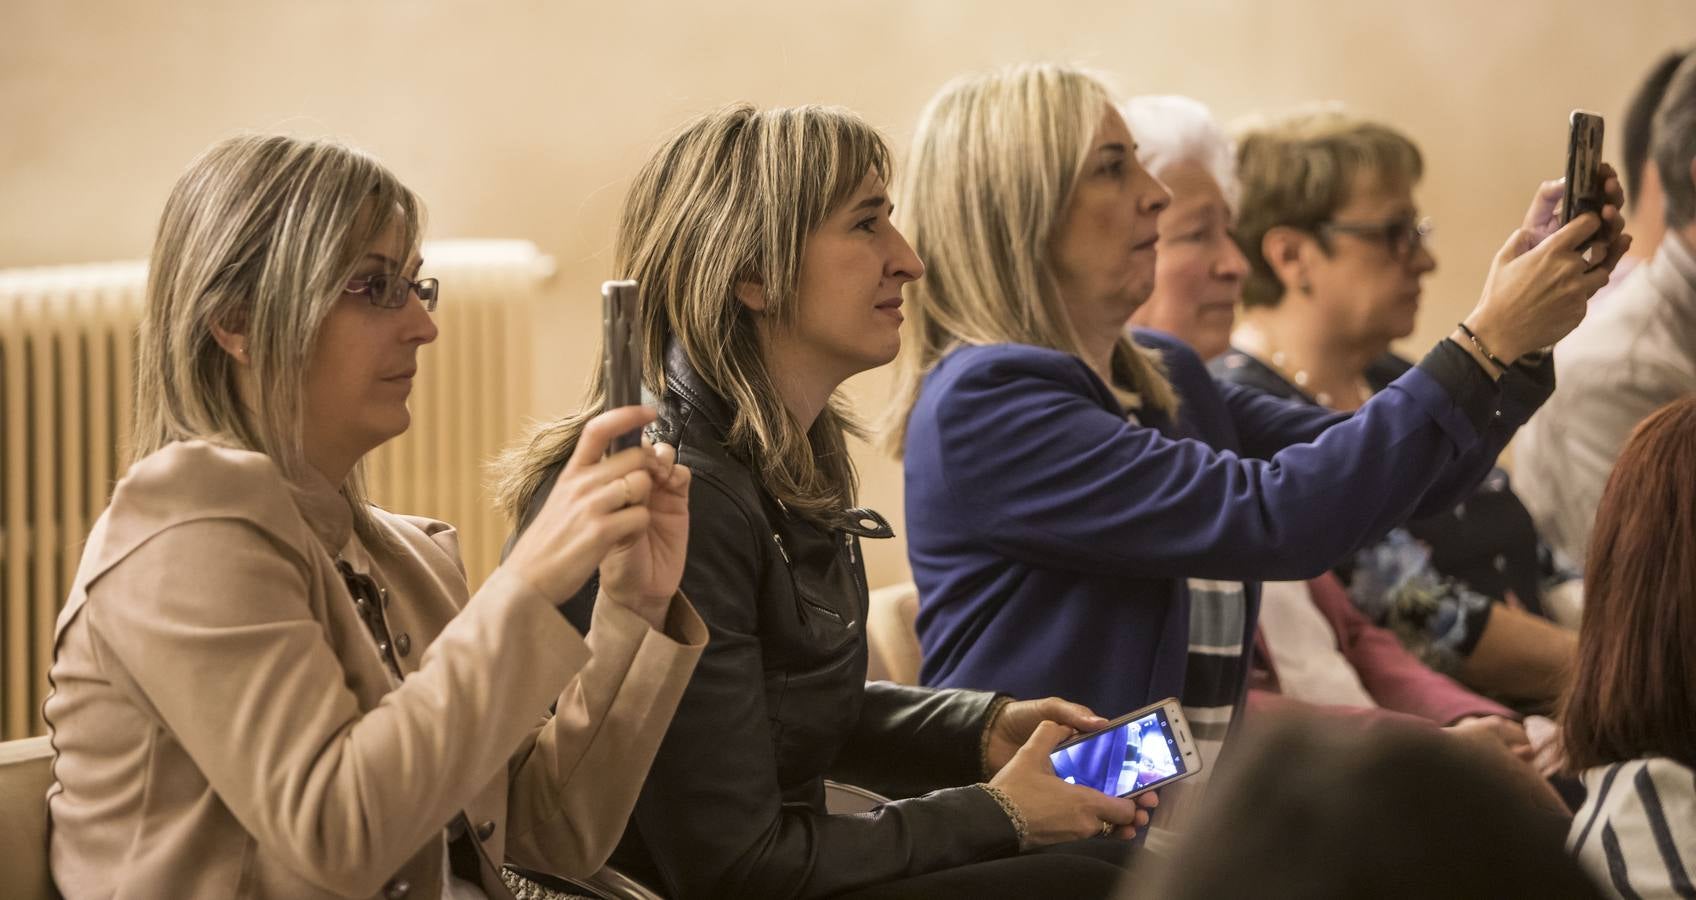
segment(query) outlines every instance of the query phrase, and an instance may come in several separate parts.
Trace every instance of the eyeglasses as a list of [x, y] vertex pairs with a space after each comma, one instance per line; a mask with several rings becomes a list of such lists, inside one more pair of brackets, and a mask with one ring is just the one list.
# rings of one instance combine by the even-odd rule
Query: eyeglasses
[[1348, 234], [1372, 241], [1381, 242], [1392, 257], [1399, 262], [1405, 262], [1418, 250], [1432, 233], [1434, 226], [1429, 216], [1416, 219], [1400, 219], [1377, 223], [1360, 223], [1326, 222], [1319, 224], [1318, 229], [1322, 234], [1330, 232]]
[[345, 293], [366, 295], [372, 304], [380, 308], [399, 309], [405, 306], [410, 294], [416, 293], [427, 312], [434, 312], [437, 304], [439, 283], [435, 277], [414, 281], [400, 275], [379, 273], [349, 280], [344, 287]]

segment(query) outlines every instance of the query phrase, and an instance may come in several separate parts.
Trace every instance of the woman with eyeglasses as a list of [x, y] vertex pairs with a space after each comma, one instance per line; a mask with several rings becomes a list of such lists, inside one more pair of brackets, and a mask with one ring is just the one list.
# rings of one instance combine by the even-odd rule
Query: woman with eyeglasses
[[[451, 525], [379, 509], [366, 498], [361, 458], [409, 427], [408, 401], [421, 347], [435, 339], [436, 280], [419, 278], [420, 201], [376, 160], [334, 143], [255, 135], [218, 143], [190, 165], [167, 200], [151, 261], [139, 350], [134, 461], [90, 535], [59, 625], [46, 715], [56, 753], [50, 798], [52, 875], [66, 897], [510, 897], [498, 871], [505, 860], [570, 876], [591, 874], [610, 852], [705, 639], [704, 627], [678, 592], [690, 475], [667, 446], [635, 448], [602, 459], [611, 438], [651, 421], [650, 410], [626, 407], [595, 417], [527, 537], [474, 595], [468, 589]], [[584, 639], [558, 611], [599, 567], [600, 591], [592, 633]]]
[[[1216, 377], [1273, 395], [1343, 412], [1354, 412], [1413, 366], [1390, 352], [1391, 342], [1411, 335], [1420, 303], [1422, 279], [1437, 266], [1427, 244], [1430, 222], [1420, 216], [1412, 194], [1424, 171], [1422, 157], [1410, 138], [1386, 125], [1330, 110], [1304, 111], [1259, 122], [1241, 136], [1238, 164], [1242, 188], [1237, 238], [1251, 265], [1243, 289], [1244, 313], [1229, 350], [1210, 364]], [[1496, 467], [1469, 496], [1362, 550], [1345, 568], [1352, 599], [1376, 621], [1393, 629], [1426, 663], [1481, 690], [1533, 710], [1546, 709], [1574, 655], [1577, 636], [1540, 615], [1555, 597], [1572, 596], [1579, 585], [1557, 567], [1502, 470]], [[1566, 582], [1553, 596], [1544, 589]]]
[[[1384, 721], [1403, 715], [1453, 728], [1453, 735], [1490, 740], [1522, 755], [1531, 752], [1527, 735], [1508, 709], [1468, 690], [1416, 659], [1390, 631], [1373, 625], [1352, 603], [1339, 577], [1330, 571], [1307, 581], [1263, 581], [1248, 702], [1251, 708], [1291, 698], [1367, 721]], [[1226, 353], [1248, 261], [1233, 239], [1239, 186], [1233, 145], [1204, 104], [1182, 96], [1144, 96], [1131, 99], [1119, 107], [1138, 143], [1138, 159], [1172, 194], [1171, 205], [1160, 216], [1154, 289], [1131, 320], [1137, 326], [1157, 328], [1184, 343], [1204, 360]], [[1192, 673], [1217, 664], [1213, 657], [1197, 652], [1190, 661]]]
[[[917, 126], [902, 193], [911, 210], [905, 226], [929, 272], [913, 289], [910, 318], [917, 345], [905, 358], [891, 438], [905, 465], [909, 554], [919, 591], [925, 684], [1071, 696], [1107, 716], [1126, 712], [1168, 695], [1182, 698], [1204, 757], [1218, 750], [1243, 695], [1260, 581], [1311, 578], [1415, 511], [1450, 506], [1487, 472], [1496, 454], [1546, 395], [1546, 386], [1502, 370], [1572, 329], [1627, 241], [1614, 240], [1602, 270], [1588, 273], [1578, 245], [1618, 219], [1617, 182], [1612, 205], [1548, 235], [1519, 230], [1497, 256], [1482, 299], [1461, 328], [1351, 418], [1214, 382], [1194, 354], [1175, 339], [1147, 331], [1128, 339], [1123, 326], [1153, 289], [1159, 221], [1170, 195], [1137, 161], [1135, 140], [1102, 84], [1076, 68], [1037, 64], [956, 80], [934, 97]], [[1176, 795], [1194, 794], [1194, 778], [1161, 797], [1165, 818]], [[1549, 211], [1536, 205], [1530, 225], [1546, 229]]]
[[[889, 363], [901, 346], [902, 294], [926, 269], [891, 220], [890, 153], [878, 132], [848, 110], [814, 106], [760, 110], [738, 104], [701, 116], [674, 135], [643, 165], [626, 197], [616, 248], [618, 273], [643, 285], [642, 349], [646, 386], [661, 400], [660, 434], [695, 472], [684, 592], [698, 605], [713, 637], [674, 717], [613, 863], [667, 896], [681, 898], [1105, 897], [1122, 874], [1130, 834], [1147, 822], [1152, 795], [1126, 800], [1057, 778], [1047, 754], [1074, 730], [1098, 730], [1107, 722], [1057, 698], [1017, 702], [982, 691], [940, 691], [866, 680], [868, 595], [860, 542], [893, 534], [878, 513], [856, 507], [857, 479], [845, 442], [859, 429], [837, 387], [850, 376]], [[555, 478], [605, 394], [595, 383], [578, 415], [547, 424], [506, 460], [502, 492], [528, 538], [534, 509], [563, 488]], [[883, 792], [894, 799], [866, 813], [834, 814], [826, 804], [826, 776]]]

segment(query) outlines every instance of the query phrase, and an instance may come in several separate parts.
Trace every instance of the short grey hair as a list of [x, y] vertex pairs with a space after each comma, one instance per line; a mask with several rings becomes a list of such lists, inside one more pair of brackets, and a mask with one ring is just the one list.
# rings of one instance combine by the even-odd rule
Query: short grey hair
[[1232, 213], [1237, 210], [1240, 197], [1240, 188], [1236, 175], [1234, 144], [1205, 105], [1188, 97], [1173, 95], [1150, 95], [1132, 98], [1121, 105], [1121, 112], [1136, 143], [1138, 160], [1156, 177], [1173, 165], [1188, 162], [1199, 163], [1217, 182]]
[[1651, 156], [1657, 166], [1665, 196], [1665, 221], [1670, 228], [1681, 228], [1696, 220], [1696, 184], [1693, 180], [1691, 165], [1696, 158], [1696, 53], [1691, 53], [1684, 61], [1670, 79], [1666, 93], [1656, 113], [1651, 144]]

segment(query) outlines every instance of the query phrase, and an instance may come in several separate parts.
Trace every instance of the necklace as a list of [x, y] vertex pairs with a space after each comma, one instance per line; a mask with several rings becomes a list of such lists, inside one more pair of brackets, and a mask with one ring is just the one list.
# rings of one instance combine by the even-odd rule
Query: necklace
[[[1317, 404], [1332, 409], [1337, 409], [1336, 397], [1328, 391], [1315, 391], [1309, 386], [1313, 379], [1306, 369], [1292, 367], [1287, 354], [1277, 347], [1263, 329], [1244, 323], [1233, 336], [1233, 342], [1245, 353], [1257, 359], [1286, 381], [1312, 397]], [[1353, 379], [1351, 387], [1355, 393], [1356, 407], [1364, 404], [1374, 393], [1364, 376], [1357, 374]]]

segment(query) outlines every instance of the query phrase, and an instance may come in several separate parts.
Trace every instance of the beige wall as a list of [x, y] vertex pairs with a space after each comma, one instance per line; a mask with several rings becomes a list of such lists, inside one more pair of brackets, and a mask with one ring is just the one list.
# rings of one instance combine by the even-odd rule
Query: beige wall
[[[948, 76], [1005, 62], [1050, 58], [1082, 62], [1111, 74], [1125, 92], [1188, 92], [1227, 116], [1329, 98], [1406, 128], [1427, 152], [1429, 174], [1420, 199], [1437, 221], [1441, 269], [1431, 278], [1417, 346], [1437, 338], [1471, 303], [1487, 263], [1539, 178], [1559, 174], [1567, 110], [1582, 106], [1615, 116], [1650, 58], [1696, 36], [1696, 14], [1688, 0], [1622, 2], [1431, 0], [1415, 3], [1225, 0], [1165, 3], [908, 0], [586, 4], [561, 0], [330, 2], [5, 0], [0, 5], [0, 267], [145, 256], [154, 219], [175, 173], [206, 144], [241, 128], [337, 135], [379, 154], [428, 199], [435, 237], [513, 236], [533, 239], [560, 261], [559, 303], [538, 326], [540, 414], [570, 408], [595, 335], [595, 286], [606, 274], [613, 217], [628, 176], [661, 136], [695, 111], [738, 99], [768, 104], [831, 102], [859, 110], [903, 147], [918, 109]], [[862, 452], [866, 501], [902, 523], [898, 465]], [[875, 585], [903, 576], [905, 551], [898, 541], [867, 548]], [[872, 372], [849, 385], [863, 413], [883, 407], [888, 379]]]

